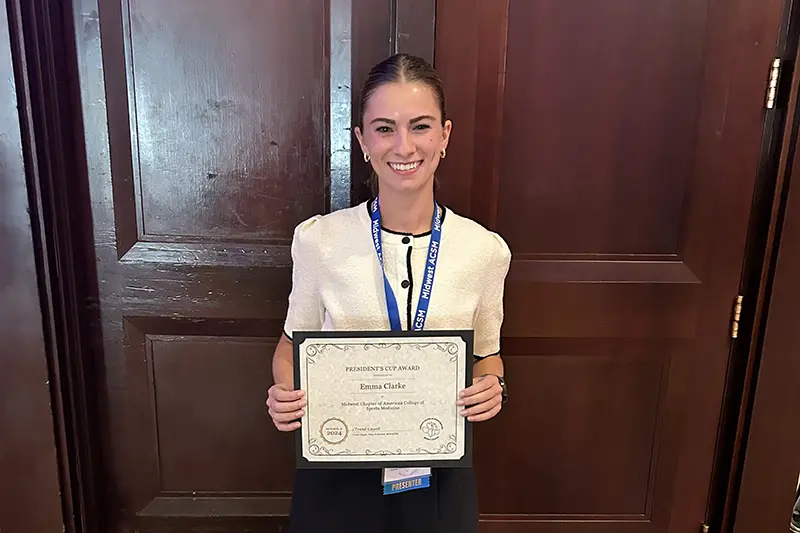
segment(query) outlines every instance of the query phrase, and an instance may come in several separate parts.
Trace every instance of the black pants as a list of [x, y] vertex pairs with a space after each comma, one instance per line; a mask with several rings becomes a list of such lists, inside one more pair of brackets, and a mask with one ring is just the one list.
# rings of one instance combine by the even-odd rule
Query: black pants
[[383, 496], [381, 480], [382, 473], [380, 469], [350, 470], [310, 470], [300, 469], [296, 472], [291, 511], [291, 533], [396, 533], [412, 531], [416, 533], [477, 533], [478, 527], [477, 499], [475, 477], [472, 469], [433, 469], [430, 487]]

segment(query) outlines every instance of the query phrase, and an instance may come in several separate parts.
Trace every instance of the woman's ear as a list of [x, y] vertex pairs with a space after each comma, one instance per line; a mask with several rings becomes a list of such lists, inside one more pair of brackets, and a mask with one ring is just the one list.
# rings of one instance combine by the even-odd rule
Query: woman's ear
[[449, 143], [449, 140], [452, 129], [452, 120], [446, 120], [443, 129], [443, 141], [442, 148], [446, 149]]
[[363, 153], [366, 153], [366, 149], [364, 145], [362, 132], [359, 126], [355, 126], [354, 131], [356, 137], [358, 141]]

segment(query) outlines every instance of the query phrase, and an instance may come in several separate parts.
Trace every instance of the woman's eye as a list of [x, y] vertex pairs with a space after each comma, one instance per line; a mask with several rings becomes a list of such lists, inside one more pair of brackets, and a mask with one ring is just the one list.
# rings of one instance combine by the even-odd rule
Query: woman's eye
[[375, 130], [379, 133], [389, 133], [392, 131], [390, 127], [386, 126], [380, 126]]
[[430, 126], [426, 124], [419, 124], [414, 127], [415, 130], [421, 131], [425, 130], [430, 129]]

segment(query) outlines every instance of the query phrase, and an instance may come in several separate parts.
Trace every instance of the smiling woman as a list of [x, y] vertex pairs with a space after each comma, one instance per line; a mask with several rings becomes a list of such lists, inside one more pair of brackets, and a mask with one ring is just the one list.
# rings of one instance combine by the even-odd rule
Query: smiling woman
[[[510, 265], [510, 252], [503, 238], [437, 203], [435, 197], [435, 171], [445, 155], [452, 125], [446, 117], [444, 92], [437, 72], [422, 59], [402, 54], [393, 56], [373, 68], [363, 90], [362, 112], [355, 133], [374, 174], [374, 199], [357, 206], [310, 218], [296, 227], [292, 248], [293, 265], [292, 290], [283, 335], [273, 357], [274, 386], [270, 388], [267, 404], [275, 426], [282, 431], [295, 431], [302, 423], [306, 408], [305, 391], [294, 391], [292, 336], [295, 331], [337, 330], [376, 331], [473, 329], [474, 335], [473, 383], [453, 399], [454, 407], [470, 422], [486, 421], [499, 413], [506, 398], [503, 363], [499, 355], [505, 279]], [[409, 491], [384, 497], [381, 490], [383, 475], [380, 469], [340, 470], [300, 470], [296, 474], [292, 500], [291, 529], [294, 533], [316, 532], [385, 533], [410, 530], [445, 533], [475, 533], [478, 522], [476, 479], [471, 469], [433, 468], [429, 485], [402, 488]], [[386, 383], [361, 387], [402, 388], [402, 384]], [[401, 480], [387, 469], [386, 479]]]

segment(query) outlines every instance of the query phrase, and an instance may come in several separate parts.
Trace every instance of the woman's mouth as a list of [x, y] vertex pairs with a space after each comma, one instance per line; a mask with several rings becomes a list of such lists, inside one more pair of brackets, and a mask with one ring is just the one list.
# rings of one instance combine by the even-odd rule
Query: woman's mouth
[[393, 171], [399, 174], [403, 175], [407, 175], [412, 174], [418, 170], [423, 161], [419, 159], [418, 161], [406, 163], [399, 163], [389, 162], [388, 164]]

